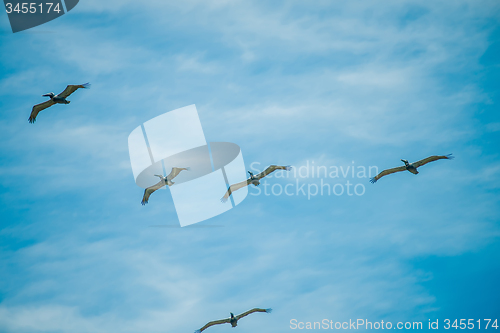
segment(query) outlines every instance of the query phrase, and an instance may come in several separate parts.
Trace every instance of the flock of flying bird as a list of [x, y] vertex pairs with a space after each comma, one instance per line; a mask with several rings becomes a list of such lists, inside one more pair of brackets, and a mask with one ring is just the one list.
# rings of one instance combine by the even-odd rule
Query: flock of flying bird
[[[403, 171], [408, 171], [414, 174], [418, 174], [417, 168], [434, 161], [442, 159], [453, 159], [452, 153], [447, 155], [434, 155], [418, 161], [411, 163], [404, 159], [400, 160], [406, 165], [384, 170], [374, 177], [370, 179], [370, 183], [375, 183], [381, 178], [387, 175]], [[288, 171], [291, 170], [291, 166], [285, 166], [271, 165], [262, 172], [256, 175], [249, 171], [248, 172], [250, 176], [247, 180], [231, 185], [225, 194], [221, 199], [223, 203], [227, 201], [232, 193], [233, 192], [239, 189], [252, 184], [252, 185], [256, 186], [260, 185], [260, 179], [277, 170], [284, 170]], [[160, 177], [160, 182], [152, 186], [145, 189], [142, 203], [143, 205], [147, 203], [151, 194], [155, 191], [166, 185], [170, 186], [173, 185], [172, 179], [178, 175], [183, 170], [189, 170], [189, 168], [180, 168], [174, 167], [168, 176], [164, 177], [160, 175], [154, 175]]]
[[[89, 83], [77, 85], [68, 85], [64, 91], [57, 95], [50, 93], [42, 95], [51, 98], [47, 101], [33, 106], [29, 119], [29, 123], [34, 123], [39, 112], [55, 104], [68, 104], [71, 103], [65, 99], [78, 89], [82, 88], [86, 89], [90, 87]], [[404, 171], [408, 171], [414, 174], [418, 174], [417, 168], [434, 161], [442, 159], [452, 159], [455, 157], [450, 154], [446, 155], [434, 155], [418, 161], [411, 163], [404, 159], [400, 160], [406, 165], [384, 170], [369, 180], [373, 183], [377, 182], [380, 178], [390, 174]], [[256, 186], [260, 185], [260, 180], [271, 173], [277, 170], [291, 170], [291, 166], [285, 166], [271, 165], [262, 172], [256, 175], [249, 171], [248, 172], [250, 176], [247, 180], [229, 186], [227, 191], [221, 199], [223, 203], [227, 201], [233, 192], [246, 186], [252, 185]], [[173, 167], [169, 175], [165, 177], [161, 175], [154, 175], [161, 179], [158, 183], [145, 189], [142, 201], [142, 205], [148, 203], [151, 194], [164, 186], [170, 186], [174, 185], [173, 179], [182, 171], [188, 171], [189, 167], [182, 168], [178, 167]], [[273, 309], [267, 309], [255, 308], [236, 316], [231, 313], [229, 318], [209, 322], [194, 333], [200, 333], [211, 326], [220, 324], [229, 323], [232, 327], [236, 327], [238, 320], [254, 312], [263, 312], [270, 313]]]

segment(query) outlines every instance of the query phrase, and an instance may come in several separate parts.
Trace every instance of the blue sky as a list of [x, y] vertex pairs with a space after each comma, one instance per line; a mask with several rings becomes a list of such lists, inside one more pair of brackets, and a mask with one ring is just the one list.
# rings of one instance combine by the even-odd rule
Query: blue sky
[[[239, 322], [239, 332], [291, 332], [289, 320], [307, 321], [363, 319], [374, 321], [418, 321], [500, 317], [499, 257], [500, 121], [499, 113], [500, 5], [495, 1], [383, 1], [246, 2], [242, 1], [171, 1], [82, 0], [70, 13], [38, 27], [12, 35], [6, 13], [0, 21], [0, 185], [0, 332], [192, 332], [210, 321], [255, 307], [273, 307], [272, 315], [256, 314]], [[140, 205], [143, 190], [134, 184], [126, 140], [133, 129], [159, 114], [195, 103], [208, 141], [230, 141], [240, 145], [248, 170], [253, 162], [302, 166], [313, 163], [325, 166], [377, 166], [380, 170], [401, 165], [401, 157], [413, 161], [432, 155], [453, 153], [457, 158], [423, 166], [418, 177], [405, 172], [389, 176], [372, 185], [365, 177], [322, 179], [329, 184], [364, 184], [364, 195], [266, 196], [250, 188], [248, 197], [238, 207], [194, 227], [174, 228], [179, 223], [169, 191], [155, 193], [146, 207]], [[67, 84], [92, 83], [92, 89], [73, 93], [70, 106], [57, 105], [41, 113], [33, 126], [27, 121], [32, 105], [42, 102], [44, 93], [62, 91]], [[319, 184], [320, 178], [269, 177], [268, 184]], [[228, 325], [208, 329], [213, 332], [232, 332]]]

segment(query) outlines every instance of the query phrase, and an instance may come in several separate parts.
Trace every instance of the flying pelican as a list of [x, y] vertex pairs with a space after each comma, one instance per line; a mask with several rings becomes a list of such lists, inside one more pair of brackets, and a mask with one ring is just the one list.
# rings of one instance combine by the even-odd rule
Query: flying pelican
[[148, 202], [150, 195], [157, 190], [166, 185], [171, 186], [175, 183], [171, 181], [183, 170], [187, 171], [191, 168], [183, 168], [173, 167], [170, 173], [167, 177], [163, 177], [162, 175], [154, 175], [160, 178], [160, 181], [156, 184], [145, 189], [143, 197], [141, 204], [144, 205]]
[[230, 318], [214, 321], [212, 321], [208, 323], [200, 329], [195, 331], [195, 333], [200, 333], [204, 330], [211, 326], [220, 324], [229, 323], [233, 326], [231, 327], [236, 327], [237, 325], [238, 320], [252, 313], [257, 312], [262, 312], [271, 313], [273, 309], [267, 309], [255, 308], [253, 309], [245, 312], [237, 316], [234, 316], [233, 313], [230, 313], [231, 317]]
[[284, 166], [270, 165], [267, 169], [255, 176], [252, 172], [248, 171], [250, 178], [244, 181], [231, 185], [225, 194], [221, 199], [222, 202], [226, 202], [231, 194], [235, 191], [251, 184], [255, 186], [261, 185], [260, 184], [259, 180], [263, 178], [276, 170], [287, 170], [287, 171], [291, 170], [291, 166]]
[[57, 95], [51, 92], [47, 94], [41, 95], [43, 96], [50, 97], [50, 100], [33, 106], [32, 112], [28, 120], [30, 123], [34, 123], [39, 112], [55, 104], [68, 104], [71, 102], [66, 100], [66, 98], [79, 88], [84, 88], [86, 89], [90, 87], [90, 83], [86, 83], [79, 85], [68, 85], [65, 90], [61, 93]]
[[428, 163], [441, 159], [452, 159], [455, 157], [451, 154], [447, 154], [449, 155], [437, 156], [438, 155], [431, 156], [416, 162], [410, 163], [404, 159], [400, 159], [406, 165], [394, 168], [384, 170], [374, 177], [370, 179], [370, 183], [374, 183], [382, 177], [390, 174], [407, 170], [415, 175], [418, 174], [417, 168], [422, 166]]

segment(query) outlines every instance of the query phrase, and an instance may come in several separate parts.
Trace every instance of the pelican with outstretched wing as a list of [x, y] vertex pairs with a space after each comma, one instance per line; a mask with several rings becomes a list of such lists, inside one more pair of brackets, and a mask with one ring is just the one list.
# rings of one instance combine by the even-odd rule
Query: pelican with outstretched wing
[[152, 193], [166, 185], [171, 186], [175, 183], [171, 180], [174, 179], [181, 171], [186, 170], [187, 172], [190, 168], [183, 168], [173, 167], [170, 173], [167, 177], [163, 177], [162, 175], [154, 175], [160, 178], [160, 181], [156, 184], [145, 189], [143, 197], [141, 204], [144, 205], [148, 202], [149, 198]]
[[30, 123], [34, 123], [39, 112], [55, 104], [67, 104], [71, 103], [65, 99], [75, 91], [80, 88], [84, 88], [85, 89], [90, 88], [90, 83], [87, 83], [79, 85], [68, 85], [65, 90], [61, 93], [57, 95], [51, 92], [47, 94], [41, 95], [43, 96], [50, 97], [50, 100], [33, 106], [32, 111], [28, 120]]
[[373, 183], [377, 182], [381, 178], [390, 174], [407, 170], [415, 175], [418, 174], [417, 168], [422, 166], [428, 163], [441, 159], [452, 159], [455, 157], [451, 154], [447, 154], [449, 155], [445, 155], [439, 156], [437, 155], [431, 156], [413, 163], [409, 163], [408, 160], [402, 159], [400, 160], [405, 163], [405, 166], [402, 166], [394, 168], [384, 170], [374, 177], [369, 180]]
[[212, 321], [208, 323], [200, 329], [195, 331], [195, 333], [200, 333], [209, 327], [215, 325], [229, 323], [233, 326], [231, 327], [236, 327], [237, 325], [238, 320], [252, 313], [257, 312], [262, 312], [271, 313], [273, 309], [267, 309], [255, 308], [241, 314], [237, 316], [234, 316], [233, 313], [230, 313], [230, 318], [220, 320]]
[[235, 191], [251, 184], [255, 186], [261, 185], [259, 180], [263, 178], [276, 170], [287, 170], [287, 171], [291, 170], [291, 166], [282, 166], [272, 165], [260, 173], [255, 176], [252, 172], [248, 171], [250, 178], [244, 181], [231, 185], [225, 194], [221, 199], [222, 202], [226, 202], [231, 194]]

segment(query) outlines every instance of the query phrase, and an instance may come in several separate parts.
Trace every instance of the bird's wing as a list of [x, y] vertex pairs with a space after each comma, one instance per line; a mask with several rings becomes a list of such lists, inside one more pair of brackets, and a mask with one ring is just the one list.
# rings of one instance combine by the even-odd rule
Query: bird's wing
[[75, 91], [80, 88], [86, 88], [84, 89], [90, 88], [90, 83], [84, 83], [86, 84], [76, 85], [68, 85], [64, 91], [58, 95], [59, 97], [66, 98], [72, 94]]
[[287, 170], [287, 171], [291, 170], [291, 166], [282, 166], [272, 165], [270, 166], [262, 172], [255, 176], [255, 178], [260, 179], [275, 171], [276, 170]]
[[51, 99], [47, 101], [33, 106], [32, 111], [28, 120], [29, 120], [30, 123], [34, 123], [39, 112], [55, 104], [52, 99]]
[[183, 168], [173, 167], [170, 173], [166, 178], [171, 181], [173, 179], [183, 170], [189, 170], [189, 168]]
[[244, 181], [231, 185], [225, 194], [221, 199], [222, 202], [226, 202], [231, 194], [235, 191], [239, 189], [249, 185], [251, 183], [251, 179], [246, 179], [248, 180]]
[[236, 317], [237, 321], [238, 320], [252, 313], [257, 312], [262, 312], [271, 313], [272, 311], [272, 309], [267, 309], [255, 308], [241, 314], [237, 316]]
[[195, 333], [200, 333], [204, 330], [211, 326], [220, 324], [229, 323], [230, 323], [230, 318], [228, 318], [220, 320], [212, 321], [208, 323], [200, 329], [195, 331]]
[[412, 163], [415, 168], [417, 168], [431, 162], [441, 159], [452, 159], [455, 157], [451, 155], [453, 154], [447, 154], [449, 155], [436, 156], [438, 155], [431, 156], [413, 163]]
[[165, 186], [165, 182], [162, 180], [156, 184], [145, 189], [143, 197], [141, 204], [144, 205], [147, 203], [151, 194], [162, 187]]
[[393, 168], [384, 170], [381, 172], [376, 176], [370, 179], [371, 182], [374, 183], [379, 179], [383, 177], [384, 176], [394, 173], [403, 171], [407, 170], [405, 166], [401, 166], [399, 167]]

